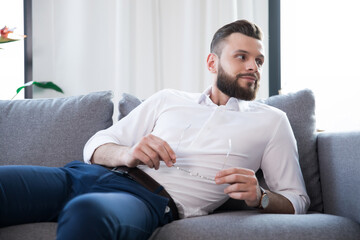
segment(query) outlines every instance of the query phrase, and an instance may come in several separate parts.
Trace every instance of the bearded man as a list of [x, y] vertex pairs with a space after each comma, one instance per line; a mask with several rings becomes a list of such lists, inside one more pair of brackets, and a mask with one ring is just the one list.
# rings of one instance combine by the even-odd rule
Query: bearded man
[[[71, 162], [63, 168], [23, 167], [14, 167], [12, 178], [29, 179], [40, 182], [31, 187], [17, 188], [11, 197], [20, 199], [25, 191], [34, 194], [47, 193], [35, 199], [39, 207], [35, 208], [37, 216], [41, 215], [43, 219], [58, 217], [58, 227], [57, 239], [147, 239], [156, 228], [177, 219], [209, 214], [230, 198], [242, 200], [250, 207], [258, 208], [263, 212], [299, 214], [306, 213], [310, 202], [299, 165], [296, 143], [291, 127], [285, 113], [267, 105], [254, 101], [258, 89], [265, 57], [261, 31], [258, 26], [245, 20], [239, 20], [224, 26], [215, 33], [211, 45], [211, 51], [207, 58], [207, 67], [213, 79], [213, 84], [202, 93], [191, 93], [168, 89], [160, 91], [146, 100], [121, 120], [109, 128], [98, 132], [84, 146], [84, 162]], [[0, 221], [3, 225], [18, 224], [16, 201], [12, 201], [9, 196], [4, 196], [8, 203], [1, 203], [9, 212], [0, 216]], [[258, 169], [262, 169], [268, 190], [261, 188], [255, 173]], [[0, 182], [3, 187], [16, 181], [13, 179], [1, 179], [0, 167]], [[56, 194], [61, 196], [51, 198], [51, 207], [46, 208], [49, 196]]]

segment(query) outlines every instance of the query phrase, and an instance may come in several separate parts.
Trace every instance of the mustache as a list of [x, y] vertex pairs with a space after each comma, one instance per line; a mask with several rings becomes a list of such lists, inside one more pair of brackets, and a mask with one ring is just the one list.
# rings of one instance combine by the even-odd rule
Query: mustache
[[245, 73], [243, 74], [238, 74], [236, 75], [236, 79], [238, 79], [242, 77], [251, 77], [255, 78], [256, 81], [258, 81], [258, 76], [256, 74], [250, 73]]

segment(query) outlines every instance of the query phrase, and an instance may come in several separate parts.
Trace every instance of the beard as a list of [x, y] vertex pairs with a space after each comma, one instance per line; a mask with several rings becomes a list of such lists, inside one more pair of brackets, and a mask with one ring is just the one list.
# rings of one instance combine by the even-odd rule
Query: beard
[[[225, 72], [221, 65], [222, 64], [219, 64], [217, 80], [217, 86], [219, 90], [228, 96], [231, 97], [237, 98], [237, 99], [250, 101], [255, 99], [258, 88], [258, 77], [254, 74], [249, 73], [245, 74], [239, 74], [234, 77], [231, 76]], [[243, 87], [238, 84], [238, 79], [244, 76], [251, 76], [255, 77], [256, 80], [253, 87], [253, 83], [249, 82], [246, 88]]]

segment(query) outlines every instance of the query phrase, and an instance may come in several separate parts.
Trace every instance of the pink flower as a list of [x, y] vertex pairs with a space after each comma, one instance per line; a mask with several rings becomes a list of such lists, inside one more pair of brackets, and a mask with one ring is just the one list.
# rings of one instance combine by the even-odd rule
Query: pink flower
[[[8, 35], [9, 33], [13, 33], [14, 32], [15, 28], [10, 29], [6, 26], [4, 27], [0, 30], [0, 44], [5, 43], [16, 41], [20, 40], [21, 39], [26, 37], [26, 35], [16, 35], [20, 37], [21, 38], [12, 38], [14, 37], [9, 38]], [[15, 34], [11, 34], [13, 35]]]
[[8, 34], [11, 33], [13, 33], [14, 29], [15, 28], [11, 29], [10, 30], [7, 26], [3, 26], [5, 27], [0, 30], [1, 36], [2, 38], [6, 39], [8, 38]]

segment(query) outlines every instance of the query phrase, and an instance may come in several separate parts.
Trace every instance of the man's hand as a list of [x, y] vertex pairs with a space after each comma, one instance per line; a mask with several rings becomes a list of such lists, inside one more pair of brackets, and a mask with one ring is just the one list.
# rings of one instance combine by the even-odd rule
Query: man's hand
[[176, 161], [176, 155], [167, 142], [151, 134], [149, 134], [141, 139], [138, 143], [129, 150], [130, 158], [126, 165], [129, 167], [134, 167], [140, 164], [144, 164], [151, 168], [159, 169], [161, 159], [170, 168]]
[[98, 164], [110, 167], [125, 166], [131, 167], [135, 167], [140, 164], [144, 164], [152, 168], [158, 169], [161, 161], [165, 162], [167, 166], [171, 167], [176, 161], [176, 156], [174, 152], [168, 144], [168, 143], [157, 137], [153, 135], [149, 134], [141, 139], [137, 144], [132, 147], [123, 146], [113, 143], [107, 143], [98, 147], [95, 151], [92, 157], [91, 162], [92, 163]]
[[231, 168], [219, 171], [215, 177], [216, 184], [230, 184], [230, 186], [226, 187], [224, 191], [227, 194], [232, 198], [240, 200], [244, 200], [248, 206], [253, 207], [257, 207], [259, 204], [261, 196], [261, 191], [257, 179], [253, 170], [242, 168]]
[[[232, 198], [240, 200], [244, 200], [248, 206], [253, 207], [259, 206], [260, 201], [261, 197], [261, 193], [257, 178], [253, 170], [242, 168], [231, 168], [225, 170], [219, 171], [215, 177], [216, 184], [231, 184], [225, 188], [224, 192]], [[269, 199], [269, 205], [262, 212], [273, 213], [294, 214], [295, 212], [294, 208], [291, 202], [285, 197], [277, 193], [269, 191], [266, 191], [268, 195]]]

